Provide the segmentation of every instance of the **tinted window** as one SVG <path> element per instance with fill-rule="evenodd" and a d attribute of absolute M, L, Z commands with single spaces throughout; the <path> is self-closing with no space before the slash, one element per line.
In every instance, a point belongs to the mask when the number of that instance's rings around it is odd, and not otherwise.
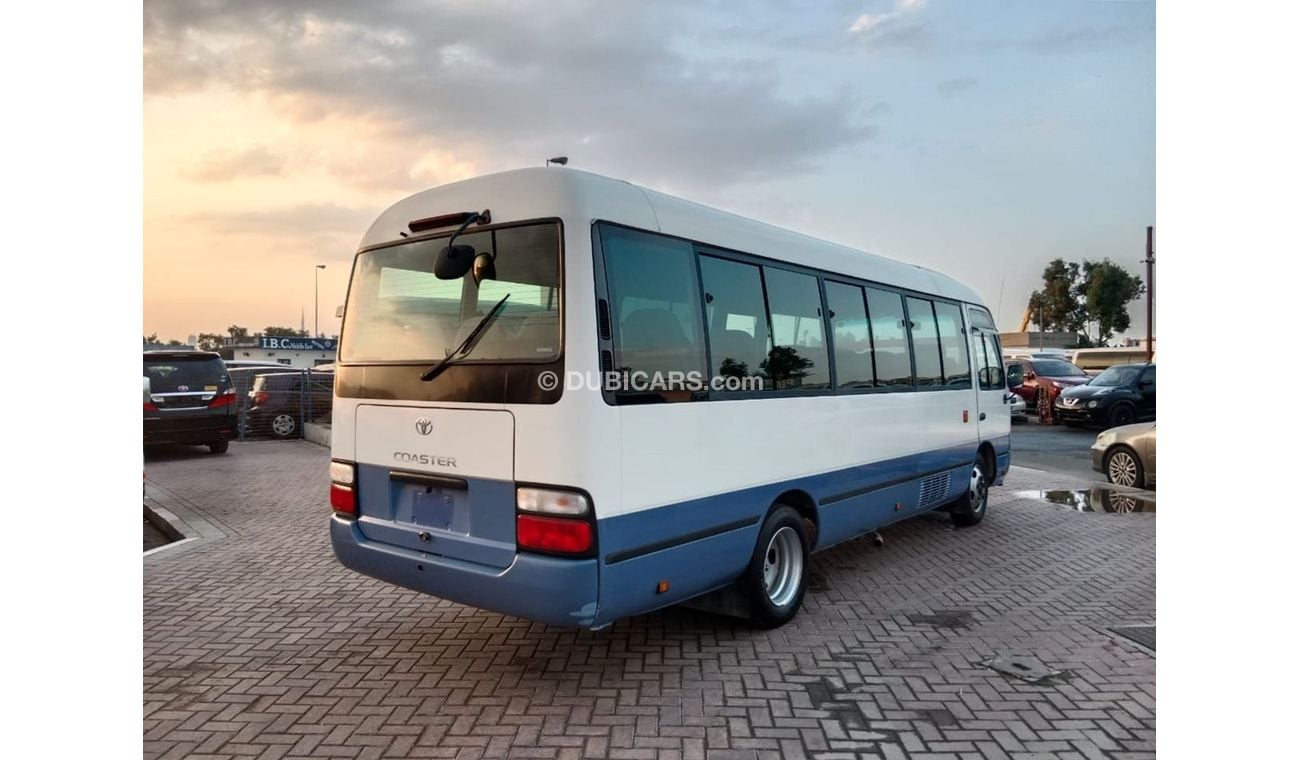
<path fill-rule="evenodd" d="M 837 387 L 870 387 L 874 385 L 874 373 L 870 324 L 867 315 L 862 288 L 827 281 L 826 292 L 834 351 Z"/>
<path fill-rule="evenodd" d="M 150 393 L 203 392 L 223 391 L 230 387 L 230 378 L 222 361 L 214 356 L 206 356 L 199 354 L 192 358 L 186 357 L 171 357 L 152 359 L 146 357 L 143 361 L 143 374 L 150 379 Z"/>
<path fill-rule="evenodd" d="M 1089 386 L 1114 387 L 1130 385 L 1137 380 L 1142 368 L 1137 365 L 1119 365 L 1108 368 L 1090 381 Z"/>
<path fill-rule="evenodd" d="M 1149 366 L 1144 372 L 1141 378 L 1142 383 L 1149 381 L 1151 384 L 1149 390 L 1155 390 L 1156 372 L 1156 366 Z"/>
<path fill-rule="evenodd" d="M 699 297 L 693 250 L 690 244 L 659 236 L 602 226 L 601 235 L 609 297 L 615 350 L 615 369 L 629 372 L 644 372 L 651 379 L 656 374 L 702 372 L 704 367 L 704 344 L 698 306 Z M 686 400 L 691 394 L 682 389 L 661 393 L 665 400 Z"/>
<path fill-rule="evenodd" d="M 907 301 L 908 314 L 911 322 L 912 338 L 918 386 L 942 385 L 943 380 L 943 372 L 936 325 L 932 304 L 927 300 L 909 297 Z"/>
<path fill-rule="evenodd" d="M 706 312 L 710 341 L 712 365 L 710 369 L 712 376 L 737 377 L 760 375 L 770 345 L 760 269 L 753 265 L 702 255 L 699 260 L 705 294 Z"/>
<path fill-rule="evenodd" d="M 868 287 L 865 291 L 867 295 L 867 307 L 872 333 L 877 385 L 912 385 L 912 375 L 902 299 L 899 294 Z"/>
<path fill-rule="evenodd" d="M 821 302 L 817 279 L 812 276 L 764 266 L 773 344 L 763 364 L 764 373 L 773 389 L 810 388 L 829 387 L 829 373 L 821 310 Z"/>
<path fill-rule="evenodd" d="M 1066 361 L 1049 359 L 1045 360 L 1037 359 L 1032 362 L 1035 373 L 1041 375 L 1051 377 L 1087 376 L 1085 372 L 1076 366 Z"/>
<path fill-rule="evenodd" d="M 969 387 L 971 379 L 966 337 L 960 308 L 953 304 L 936 302 L 934 306 L 938 327 L 940 345 L 942 352 L 945 384 L 950 385 Z"/>

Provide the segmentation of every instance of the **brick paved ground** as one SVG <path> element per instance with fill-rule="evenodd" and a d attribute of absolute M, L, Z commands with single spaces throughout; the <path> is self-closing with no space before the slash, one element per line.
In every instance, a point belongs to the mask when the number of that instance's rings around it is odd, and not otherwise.
<path fill-rule="evenodd" d="M 163 455 L 148 462 L 148 477 L 180 511 L 199 509 L 209 536 L 148 556 L 144 572 L 144 738 L 147 757 L 504 757 L 749 758 L 791 756 L 911 758 L 1150 757 L 1155 747 L 1155 659 L 1137 645 L 1104 632 L 1111 625 L 1154 621 L 1155 515 L 1084 515 L 1012 496 L 1016 489 L 1079 484 L 1026 470 L 1014 470 L 1008 488 L 995 489 L 989 516 L 979 527 L 955 532 L 945 517 L 922 517 L 887 530 L 885 549 L 862 539 L 815 556 L 816 583 L 796 621 L 776 631 L 755 632 L 707 614 L 676 609 L 623 621 L 599 634 L 556 629 L 436 600 L 351 573 L 334 561 L 325 530 L 325 449 L 304 442 L 233 444 L 227 456 Z M 1030 685 L 977 664 L 999 653 L 1031 655 L 1066 673 L 1048 685 Z"/>

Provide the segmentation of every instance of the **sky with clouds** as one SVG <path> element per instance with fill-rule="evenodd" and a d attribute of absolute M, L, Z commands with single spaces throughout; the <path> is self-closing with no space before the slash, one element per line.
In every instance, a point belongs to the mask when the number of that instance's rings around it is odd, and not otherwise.
<path fill-rule="evenodd" d="M 445 182 L 569 155 L 571 164 L 845 244 L 938 269 L 969 283 L 993 306 L 1002 329 L 1015 329 L 1027 297 L 1049 259 L 1111 258 L 1139 275 L 1145 227 L 1155 215 L 1155 7 L 1148 2 L 960 0 L 778 0 L 629 3 L 589 0 L 438 2 L 407 0 L 287 2 L 146 0 L 144 4 L 145 331 L 179 339 L 228 326 L 313 325 L 313 266 L 320 262 L 320 331 L 334 335 L 354 248 L 374 215 L 404 195 Z"/>

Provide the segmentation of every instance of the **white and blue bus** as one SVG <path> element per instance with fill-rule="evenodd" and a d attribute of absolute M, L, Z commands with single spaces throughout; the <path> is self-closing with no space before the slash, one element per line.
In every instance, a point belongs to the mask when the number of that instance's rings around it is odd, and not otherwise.
<path fill-rule="evenodd" d="M 812 553 L 921 513 L 943 509 L 960 525 L 975 525 L 986 513 L 989 486 L 1001 483 L 1010 461 L 1010 405 L 995 323 L 973 290 L 939 273 L 814 239 L 608 178 L 568 169 L 537 167 L 466 180 L 416 194 L 387 209 L 364 235 L 351 276 L 335 373 L 331 468 L 331 541 L 339 561 L 360 573 L 456 602 L 553 624 L 599 629 L 620 618 L 694 599 L 770 628 L 795 617 L 805 592 Z"/>

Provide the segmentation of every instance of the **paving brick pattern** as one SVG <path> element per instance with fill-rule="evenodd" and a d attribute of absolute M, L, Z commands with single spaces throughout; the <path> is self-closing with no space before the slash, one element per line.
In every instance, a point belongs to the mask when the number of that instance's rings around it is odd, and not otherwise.
<path fill-rule="evenodd" d="M 944 516 L 925 516 L 885 530 L 884 549 L 862 539 L 814 556 L 815 582 L 796 621 L 776 631 L 753 631 L 718 617 L 678 608 L 625 620 L 597 634 L 553 628 L 437 600 L 354 574 L 335 562 L 327 540 L 325 490 L 326 450 L 304 442 L 232 444 L 229 455 L 169 454 L 148 461 L 149 480 L 201 510 L 226 536 L 201 539 L 146 557 L 144 572 L 144 749 L 149 758 L 383 758 L 766 758 L 770 757 L 983 758 L 1151 758 L 1155 749 L 1155 655 L 1105 629 L 1155 620 L 1155 515 L 1082 514 L 1014 496 L 1016 489 L 1079 484 L 1026 470 L 1014 470 L 1007 488 L 995 489 L 989 515 L 979 527 L 955 531 Z M 1030 655 L 1063 674 L 1042 685 L 1018 681 L 980 665 L 997 654 Z"/>

